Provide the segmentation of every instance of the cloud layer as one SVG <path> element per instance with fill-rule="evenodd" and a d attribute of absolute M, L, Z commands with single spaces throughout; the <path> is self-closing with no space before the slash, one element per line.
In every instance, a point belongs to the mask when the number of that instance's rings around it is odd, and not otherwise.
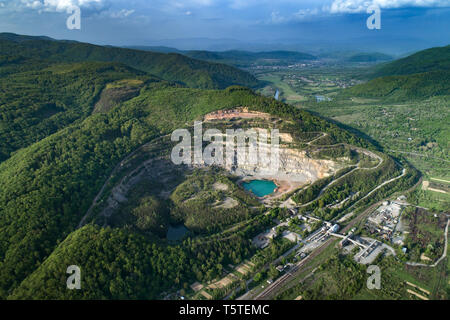
<path fill-rule="evenodd" d="M 142 8 L 148 8 L 159 9 L 165 12 L 193 12 L 204 9 L 227 10 L 245 11 L 246 10 L 262 10 L 265 8 L 274 8 L 270 11 L 276 15 L 278 8 L 289 8 L 290 12 L 294 13 L 292 19 L 296 16 L 303 18 L 309 15 L 317 15 L 318 12 L 324 12 L 333 14 L 340 13 L 362 13 L 372 4 L 378 5 L 381 9 L 386 9 L 410 7 L 450 7 L 450 0 L 314 0 L 208 0 L 136 0 L 132 1 L 118 0 L 15 0 L 8 0 L 5 4 L 17 8 L 25 8 L 45 11 L 62 12 L 75 5 L 86 9 L 106 10 L 110 7 L 121 7 L 119 13 L 122 9 L 126 12 L 131 10 L 138 11 Z M 5 2 L 0 0 L 0 4 Z"/>
<path fill-rule="evenodd" d="M 18 7 L 22 6 L 28 8 L 45 11 L 54 11 L 59 12 L 66 11 L 70 8 L 76 6 L 83 8 L 88 8 L 95 7 L 99 8 L 103 6 L 105 1 L 103 0 L 19 0 L 18 3 Z"/>
<path fill-rule="evenodd" d="M 375 34 L 379 37 L 396 35 L 427 39 L 433 37 L 444 43 L 449 37 L 447 30 L 450 22 L 450 0 L 0 0 L 0 30 L 4 31 L 28 34 L 44 34 L 58 38 L 65 38 L 102 43 L 136 44 L 145 43 L 147 39 L 199 39 L 203 38 L 222 39 L 239 39 L 246 45 L 250 41 L 266 43 L 271 39 L 304 39 L 325 42 L 329 39 L 335 39 L 366 36 L 368 31 L 366 27 L 367 9 L 372 3 L 381 7 L 383 15 L 383 29 Z M 67 9 L 74 5 L 81 7 L 83 28 L 77 33 L 66 29 Z M 197 42 L 191 47 L 198 48 Z M 216 45 L 224 49 L 226 45 Z"/>
<path fill-rule="evenodd" d="M 326 9 L 331 13 L 358 13 L 365 12 L 370 5 L 376 5 L 383 9 L 388 9 L 410 7 L 429 7 L 427 8 L 436 7 L 443 7 L 450 6 L 450 0 L 369 0 L 334 0 L 332 4 Z"/>

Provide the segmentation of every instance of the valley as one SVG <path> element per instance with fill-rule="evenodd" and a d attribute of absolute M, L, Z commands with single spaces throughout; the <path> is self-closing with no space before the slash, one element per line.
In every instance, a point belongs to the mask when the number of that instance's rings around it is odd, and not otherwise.
<path fill-rule="evenodd" d="M 165 299 L 169 300 L 252 299 L 448 299 L 448 268 L 447 245 L 449 213 L 448 180 L 448 73 L 432 69 L 446 67 L 445 59 L 397 75 L 399 61 L 375 63 L 392 59 L 382 54 L 356 55 L 340 60 L 306 54 L 279 51 L 258 53 L 182 51 L 170 54 L 140 50 L 4 35 L 0 35 L 0 137 L 0 299 Z M 374 262 L 386 273 L 383 289 L 374 292 L 365 287 L 366 269 Z M 66 290 L 66 266 L 79 265 L 83 271 L 83 290 Z"/>
<path fill-rule="evenodd" d="M 333 215 L 343 214 L 359 202 L 369 197 L 386 184 L 393 183 L 407 174 L 405 169 L 391 179 L 385 181 L 365 195 L 362 189 L 338 205 L 325 204 L 323 195 L 334 186 L 338 187 L 343 179 L 355 179 L 359 170 L 378 171 L 387 159 L 365 149 L 340 145 L 321 145 L 320 140 L 329 136 L 323 132 L 304 132 L 302 140 L 296 141 L 289 132 L 294 129 L 292 123 L 265 113 L 252 112 L 248 110 L 220 110 L 203 117 L 208 120 L 202 123 L 206 131 L 209 126 L 223 129 L 235 126 L 260 129 L 277 123 L 277 127 L 285 129 L 281 132 L 282 149 L 286 147 L 304 149 L 306 153 L 288 153 L 287 164 L 305 158 L 312 162 L 321 157 L 329 158 L 322 165 L 327 168 L 326 174 L 317 176 L 315 165 L 310 167 L 304 163 L 299 165 L 301 175 L 296 174 L 294 167 L 288 169 L 282 165 L 281 170 L 288 170 L 286 177 L 291 187 L 284 192 L 278 190 L 268 196 L 256 197 L 242 189 L 242 181 L 249 179 L 272 179 L 257 173 L 259 168 L 249 168 L 247 162 L 221 167 L 198 166 L 194 167 L 177 167 L 170 163 L 168 156 L 172 144 L 166 135 L 158 141 L 145 145 L 127 157 L 113 173 L 114 180 L 104 187 L 87 213 L 95 223 L 105 227 L 109 226 L 114 228 L 127 227 L 151 239 L 157 234 L 162 240 L 171 226 L 183 226 L 186 231 L 183 238 L 176 240 L 184 246 L 186 241 L 207 242 L 209 238 L 223 241 L 232 237 L 229 232 L 240 233 L 253 227 L 244 233 L 253 244 L 257 238 L 262 236 L 256 233 L 267 228 L 278 229 L 274 234 L 287 234 L 273 243 L 267 242 L 261 248 L 238 263 L 230 261 L 219 274 L 222 278 L 203 281 L 197 278 L 196 282 L 176 294 L 171 293 L 164 298 L 175 298 L 177 294 L 190 299 L 207 299 L 242 295 L 242 280 L 253 287 L 268 276 L 276 277 L 278 272 L 268 266 L 281 261 L 293 261 L 301 255 L 296 251 L 304 246 L 313 252 L 321 248 L 315 242 L 322 224 L 327 225 L 326 219 L 317 219 L 317 215 L 324 215 L 330 207 Z M 322 180 L 327 181 L 320 188 L 315 199 L 301 200 L 300 196 Z M 149 215 L 149 203 L 159 214 L 159 220 L 147 220 L 145 227 L 140 221 L 139 212 Z M 269 249 L 274 260 L 269 265 L 265 254 Z M 321 200 L 320 211 L 309 211 Z M 346 148 L 351 158 L 339 157 Z M 307 223 L 292 224 L 287 222 L 306 219 Z M 256 274 L 265 274 L 257 281 L 251 281 Z M 275 181 L 278 187 L 281 183 L 279 171 Z M 162 209 L 166 212 L 166 218 L 161 220 Z M 351 218 L 343 224 L 353 225 Z M 173 240 L 167 239 L 169 245 L 173 245 Z"/>

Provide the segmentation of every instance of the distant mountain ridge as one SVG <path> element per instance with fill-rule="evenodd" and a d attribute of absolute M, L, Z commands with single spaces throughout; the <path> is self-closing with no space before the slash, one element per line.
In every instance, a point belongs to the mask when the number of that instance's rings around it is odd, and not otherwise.
<path fill-rule="evenodd" d="M 175 48 L 163 46 L 124 46 L 123 48 L 136 50 L 147 51 L 165 53 L 176 53 L 183 54 L 184 51 Z"/>
<path fill-rule="evenodd" d="M 403 58 L 376 68 L 373 74 L 373 77 L 400 75 L 406 75 L 434 71 L 450 70 L 450 45 L 443 47 L 437 47 L 424 50 Z"/>
<path fill-rule="evenodd" d="M 22 56 L 30 58 L 43 59 L 55 62 L 82 62 L 87 61 L 110 62 L 116 62 L 125 64 L 136 69 L 144 71 L 168 81 L 180 83 L 193 88 L 214 89 L 222 89 L 234 85 L 240 85 L 250 87 L 254 87 L 259 84 L 258 80 L 251 74 L 228 65 L 197 60 L 186 56 L 175 53 L 168 54 L 157 52 L 148 52 L 124 48 L 100 46 L 91 44 L 71 41 L 60 41 L 44 37 L 34 37 L 3 33 L 0 37 L 0 51 L 2 55 Z"/>
<path fill-rule="evenodd" d="M 213 62 L 225 63 L 238 66 L 258 62 L 263 62 L 260 60 L 277 60 L 277 63 L 290 63 L 294 62 L 316 60 L 316 56 L 306 53 L 294 51 L 287 51 L 283 50 L 255 52 L 238 50 L 218 51 L 196 50 L 179 50 L 175 48 L 160 46 L 132 46 L 125 48 L 137 49 L 137 50 L 161 52 L 166 53 L 177 53 L 182 54 L 191 58 Z"/>
<path fill-rule="evenodd" d="M 395 59 L 391 56 L 386 54 L 375 52 L 373 53 L 359 53 L 352 56 L 348 58 L 349 63 L 350 62 L 374 62 L 385 61 L 389 61 Z"/>

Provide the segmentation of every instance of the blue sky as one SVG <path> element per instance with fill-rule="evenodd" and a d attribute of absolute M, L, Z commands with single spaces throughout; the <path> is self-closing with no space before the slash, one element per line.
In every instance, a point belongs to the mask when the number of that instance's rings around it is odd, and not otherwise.
<path fill-rule="evenodd" d="M 450 44 L 450 0 L 247 0 L 0 0 L 0 31 L 36 35 L 46 35 L 60 39 L 71 39 L 101 44 L 122 45 L 165 45 L 188 49 L 269 49 L 273 48 L 318 50 L 322 48 L 339 50 L 347 48 L 359 48 L 363 50 L 408 51 L 436 45 Z M 367 7 L 375 2 L 382 10 L 382 30 L 368 30 L 366 26 Z M 67 8 L 75 4 L 81 8 L 82 20 L 81 30 L 70 30 L 66 29 Z"/>

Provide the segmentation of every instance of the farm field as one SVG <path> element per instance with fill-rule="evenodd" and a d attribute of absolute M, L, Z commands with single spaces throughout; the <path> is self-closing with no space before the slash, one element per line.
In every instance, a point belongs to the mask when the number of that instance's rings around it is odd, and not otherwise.
<path fill-rule="evenodd" d="M 325 117 L 349 126 L 376 140 L 386 151 L 394 155 L 405 157 L 426 176 L 437 177 L 448 180 L 450 173 L 448 169 L 450 162 L 449 157 L 450 126 L 446 125 L 450 122 L 450 115 L 446 111 L 448 110 L 447 97 L 435 97 L 422 101 L 416 101 L 393 104 L 380 102 L 376 104 L 372 102 L 365 104 L 361 104 L 343 100 L 335 103 L 324 103 L 310 104 L 304 107 Z"/>
<path fill-rule="evenodd" d="M 344 65 L 337 67 L 320 62 L 318 63 L 308 63 L 286 67 L 273 68 L 269 70 L 249 69 L 257 78 L 266 84 L 260 92 L 267 95 L 275 94 L 276 89 L 280 91 L 280 100 L 289 103 L 299 105 L 308 101 L 315 101 L 318 97 L 326 100 L 334 98 L 339 90 L 362 82 L 355 77 L 359 74 L 359 67 L 352 65 Z"/>

